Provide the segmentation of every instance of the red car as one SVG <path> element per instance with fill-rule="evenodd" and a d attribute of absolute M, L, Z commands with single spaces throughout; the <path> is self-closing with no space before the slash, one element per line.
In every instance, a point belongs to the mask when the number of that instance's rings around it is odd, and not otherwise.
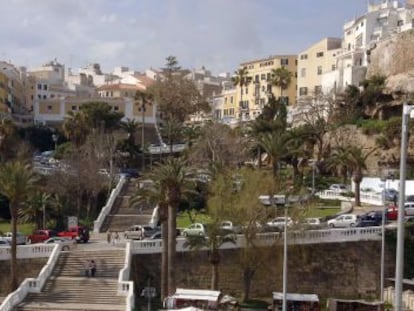
<path fill-rule="evenodd" d="M 390 220 L 397 220 L 398 218 L 398 207 L 393 205 L 389 205 L 387 208 L 386 212 L 387 214 L 387 219 Z"/>
<path fill-rule="evenodd" d="M 52 230 L 44 229 L 40 229 L 42 230 L 37 230 L 35 231 L 31 234 L 27 236 L 27 243 L 39 243 L 43 242 L 52 237 L 56 236 L 56 231 Z"/>
<path fill-rule="evenodd" d="M 89 239 L 89 229 L 85 227 L 81 226 L 71 227 L 68 231 L 63 231 L 58 233 L 57 236 L 62 237 L 64 237 L 70 239 L 74 239 L 78 242 L 88 243 Z"/>

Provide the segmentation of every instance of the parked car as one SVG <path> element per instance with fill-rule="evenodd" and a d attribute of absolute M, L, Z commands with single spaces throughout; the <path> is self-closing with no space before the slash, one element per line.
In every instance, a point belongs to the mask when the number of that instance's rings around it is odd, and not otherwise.
<path fill-rule="evenodd" d="M 61 243 L 62 245 L 62 251 L 67 251 L 69 250 L 75 245 L 76 241 L 77 240 L 65 238 L 59 237 L 53 237 L 44 241 L 43 243 L 48 244 L 52 244 Z"/>
<path fill-rule="evenodd" d="M 89 230 L 87 227 L 81 226 L 75 226 L 66 231 L 62 231 L 57 233 L 57 236 L 67 238 L 73 239 L 79 242 L 87 243 L 89 240 Z"/>
<path fill-rule="evenodd" d="M 357 223 L 358 219 L 357 215 L 353 214 L 342 214 L 344 215 L 340 215 L 333 219 L 329 220 L 328 221 L 327 223 L 329 227 L 334 228 L 338 228 L 343 227 L 341 228 L 350 227 L 355 227 Z"/>
<path fill-rule="evenodd" d="M 23 233 L 19 232 L 17 232 L 16 235 L 16 244 L 18 245 L 22 245 L 26 244 L 26 237 Z M 5 236 L 4 236 L 9 242 L 11 245 L 12 236 L 12 232 L 6 232 Z"/>
<path fill-rule="evenodd" d="M 394 202 L 396 203 L 398 199 L 399 192 L 397 190 L 390 188 L 392 189 L 385 189 L 384 188 L 383 193 L 385 200 Z"/>
<path fill-rule="evenodd" d="M 139 175 L 139 170 L 135 168 L 123 168 L 120 170 L 120 174 L 124 175 L 129 178 L 138 178 L 140 174 Z"/>
<path fill-rule="evenodd" d="M 9 242 L 6 238 L 2 237 L 0 237 L 0 247 L 6 247 L 10 246 Z"/>
<path fill-rule="evenodd" d="M 386 212 L 388 221 L 389 220 L 397 220 L 398 216 L 398 207 L 394 205 L 391 205 L 387 207 L 387 211 Z"/>
<path fill-rule="evenodd" d="M 232 221 L 222 221 L 220 225 L 220 229 L 226 233 L 235 233 L 237 234 L 242 232 L 241 227 L 234 224 L 233 223 Z"/>
<path fill-rule="evenodd" d="M 383 211 L 379 210 L 381 211 L 371 211 L 358 217 L 357 223 L 356 226 L 359 227 L 379 226 L 382 225 Z"/>
<path fill-rule="evenodd" d="M 414 216 L 414 202 L 406 202 L 404 203 L 404 207 L 405 215 L 408 216 Z"/>
<path fill-rule="evenodd" d="M 162 239 L 162 235 L 161 231 L 158 231 L 154 233 L 149 237 L 147 237 L 144 239 L 153 240 Z"/>
<path fill-rule="evenodd" d="M 35 231 L 31 234 L 27 236 L 27 243 L 39 243 L 43 242 L 48 239 L 57 235 L 57 232 L 54 230 L 45 229 L 41 229 Z"/>
<path fill-rule="evenodd" d="M 206 234 L 206 227 L 204 224 L 198 223 L 193 223 L 182 231 L 182 235 L 185 237 L 190 236 L 205 236 Z"/>
<path fill-rule="evenodd" d="M 313 217 L 311 218 L 305 218 L 302 223 L 302 226 L 306 229 L 320 229 L 322 226 L 322 224 L 319 218 Z"/>
<path fill-rule="evenodd" d="M 147 225 L 134 225 L 124 232 L 124 237 L 127 239 L 134 239 L 138 240 L 142 239 L 147 238 L 153 235 L 155 232 L 160 231 L 160 227 L 154 227 Z"/>
<path fill-rule="evenodd" d="M 283 231 L 284 230 L 285 222 L 287 222 L 287 226 L 292 226 L 293 224 L 293 220 L 289 217 L 277 217 L 266 223 L 266 226 L 271 229 L 279 231 Z"/>
<path fill-rule="evenodd" d="M 329 188 L 329 190 L 332 190 L 339 193 L 344 193 L 348 191 L 348 187 L 346 185 L 342 184 L 331 184 Z"/>

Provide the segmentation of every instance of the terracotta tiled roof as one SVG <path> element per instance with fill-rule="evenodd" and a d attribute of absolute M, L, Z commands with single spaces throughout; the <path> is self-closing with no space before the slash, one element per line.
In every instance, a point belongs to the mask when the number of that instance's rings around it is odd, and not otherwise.
<path fill-rule="evenodd" d="M 110 84 L 106 85 L 103 85 L 96 89 L 99 91 L 106 91 L 123 90 L 144 90 L 144 88 L 143 87 L 139 85 L 127 84 Z"/>

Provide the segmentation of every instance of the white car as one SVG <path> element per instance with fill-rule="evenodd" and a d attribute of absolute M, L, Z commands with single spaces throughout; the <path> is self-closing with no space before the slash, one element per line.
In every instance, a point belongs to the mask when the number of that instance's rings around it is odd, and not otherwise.
<path fill-rule="evenodd" d="M 285 221 L 288 227 L 293 225 L 293 220 L 289 217 L 277 217 L 266 223 L 266 224 L 269 228 L 279 230 L 284 230 L 285 223 Z"/>
<path fill-rule="evenodd" d="M 332 184 L 331 186 L 330 184 L 329 190 L 330 190 L 340 193 L 344 193 L 348 191 L 348 187 L 346 185 L 342 184 Z"/>
<path fill-rule="evenodd" d="M 62 245 L 62 251 L 68 251 L 76 244 L 76 240 L 74 239 L 70 239 L 59 237 L 51 237 L 43 242 L 43 243 L 48 244 L 52 244 L 61 243 Z"/>
<path fill-rule="evenodd" d="M 313 217 L 311 218 L 305 218 L 302 223 L 305 228 L 310 229 L 320 229 L 322 226 L 322 224 L 319 218 Z"/>
<path fill-rule="evenodd" d="M 406 202 L 404 203 L 404 207 L 405 215 L 408 216 L 414 216 L 414 202 Z"/>
<path fill-rule="evenodd" d="M 334 228 L 338 228 L 355 227 L 357 223 L 358 217 L 357 215 L 353 214 L 342 214 L 344 215 L 340 215 L 335 218 L 328 221 L 327 223 L 329 227 Z"/>
<path fill-rule="evenodd" d="M 198 223 L 193 223 L 182 231 L 182 235 L 185 237 L 190 236 L 205 236 L 206 234 L 206 228 L 204 224 Z"/>
<path fill-rule="evenodd" d="M 17 232 L 16 235 L 16 244 L 18 245 L 22 245 L 26 244 L 26 237 L 23 233 L 19 232 Z M 6 232 L 5 236 L 4 236 L 6 240 L 8 240 L 11 245 L 12 236 L 12 232 Z"/>

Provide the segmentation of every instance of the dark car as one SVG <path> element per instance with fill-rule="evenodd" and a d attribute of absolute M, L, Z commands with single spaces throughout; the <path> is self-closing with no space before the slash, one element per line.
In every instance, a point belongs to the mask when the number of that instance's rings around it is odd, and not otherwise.
<path fill-rule="evenodd" d="M 378 226 L 382 225 L 382 221 L 383 211 L 372 211 L 362 215 L 358 218 L 357 225 L 355 226 L 360 227 Z M 388 221 L 386 220 L 385 220 L 386 222 Z"/>
<path fill-rule="evenodd" d="M 137 178 L 141 175 L 139 175 L 139 170 L 135 168 L 124 168 L 123 169 L 119 172 L 127 177 L 132 178 Z"/>

